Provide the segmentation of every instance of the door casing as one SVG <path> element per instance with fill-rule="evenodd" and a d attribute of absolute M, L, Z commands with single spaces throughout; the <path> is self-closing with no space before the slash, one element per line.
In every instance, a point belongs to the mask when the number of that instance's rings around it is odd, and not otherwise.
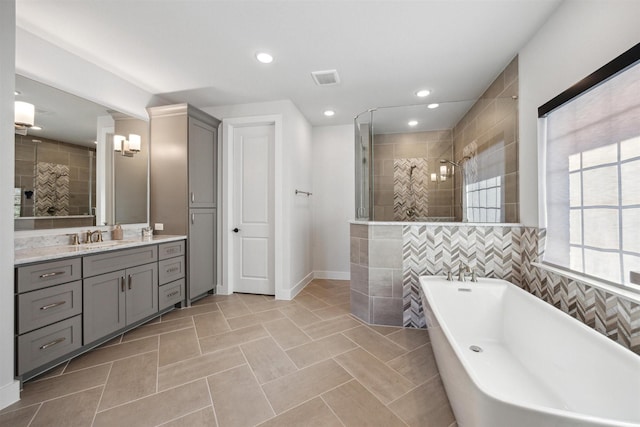
<path fill-rule="evenodd" d="M 283 220 L 284 216 L 283 201 L 283 120 L 282 115 L 257 116 L 223 119 L 222 124 L 222 138 L 220 162 L 221 178 L 221 246 L 219 263 L 222 267 L 222 276 L 217 289 L 218 294 L 230 294 L 234 292 L 233 286 L 235 279 L 233 269 L 234 261 L 232 232 L 234 215 L 233 196 L 233 152 L 234 130 L 240 127 L 263 125 L 274 125 L 274 186 L 273 190 L 274 200 L 274 271 L 275 293 L 276 299 L 291 299 L 283 285 L 284 265 L 284 233 Z"/>

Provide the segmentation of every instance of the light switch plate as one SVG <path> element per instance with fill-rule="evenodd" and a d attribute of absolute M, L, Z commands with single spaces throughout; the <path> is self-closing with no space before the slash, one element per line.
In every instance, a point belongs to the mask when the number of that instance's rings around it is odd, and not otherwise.
<path fill-rule="evenodd" d="M 162 223 L 155 223 L 154 225 L 154 229 L 158 231 L 163 231 L 164 229 L 164 224 Z"/>

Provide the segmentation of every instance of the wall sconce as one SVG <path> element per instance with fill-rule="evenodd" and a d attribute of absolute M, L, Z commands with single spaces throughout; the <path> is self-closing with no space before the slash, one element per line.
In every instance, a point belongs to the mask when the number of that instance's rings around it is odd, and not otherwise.
<path fill-rule="evenodd" d="M 113 139 L 114 151 L 117 152 L 121 152 L 122 156 L 131 157 L 136 153 L 140 152 L 141 148 L 141 136 L 136 134 L 129 134 L 129 140 L 125 136 L 119 135 L 114 135 Z"/>
<path fill-rule="evenodd" d="M 440 168 L 440 181 L 442 181 L 443 182 L 447 180 L 448 173 L 448 169 L 446 165 L 441 165 Z"/>
<path fill-rule="evenodd" d="M 14 119 L 15 133 L 23 136 L 27 134 L 28 129 L 34 126 L 35 109 L 34 105 L 26 102 L 20 101 L 15 101 L 14 106 Z"/>

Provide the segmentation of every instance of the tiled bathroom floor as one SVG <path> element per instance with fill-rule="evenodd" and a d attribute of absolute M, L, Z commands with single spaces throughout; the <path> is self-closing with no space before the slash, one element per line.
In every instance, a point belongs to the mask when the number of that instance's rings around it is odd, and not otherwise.
<path fill-rule="evenodd" d="M 176 310 L 151 323 L 138 328 L 25 384 L 20 401 L 0 412 L 0 426 L 220 426 L 419 426 L 444 427 L 456 425 L 440 380 L 426 331 L 406 328 L 367 326 L 349 314 L 349 282 L 314 279 L 293 301 L 276 301 L 271 297 L 256 295 L 209 296 L 188 309 Z"/>

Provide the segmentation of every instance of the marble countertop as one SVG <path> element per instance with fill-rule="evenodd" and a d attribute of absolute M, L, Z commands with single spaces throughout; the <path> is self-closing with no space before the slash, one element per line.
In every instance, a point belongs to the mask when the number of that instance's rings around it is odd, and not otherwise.
<path fill-rule="evenodd" d="M 184 235 L 155 235 L 150 238 L 145 238 L 139 237 L 120 240 L 110 240 L 88 244 L 72 245 L 48 246 L 26 249 L 16 250 L 14 253 L 14 265 L 19 265 L 84 255 L 93 254 L 148 245 L 187 239 Z"/>
<path fill-rule="evenodd" d="M 349 223 L 355 225 L 385 226 L 386 225 L 400 226 L 411 225 L 445 226 L 455 226 L 462 227 L 466 226 L 483 227 L 489 226 L 494 227 L 522 227 L 522 223 L 496 223 L 456 222 L 447 222 L 433 221 L 429 222 L 415 221 L 408 222 L 396 221 L 378 221 L 356 220 L 350 220 Z"/>

